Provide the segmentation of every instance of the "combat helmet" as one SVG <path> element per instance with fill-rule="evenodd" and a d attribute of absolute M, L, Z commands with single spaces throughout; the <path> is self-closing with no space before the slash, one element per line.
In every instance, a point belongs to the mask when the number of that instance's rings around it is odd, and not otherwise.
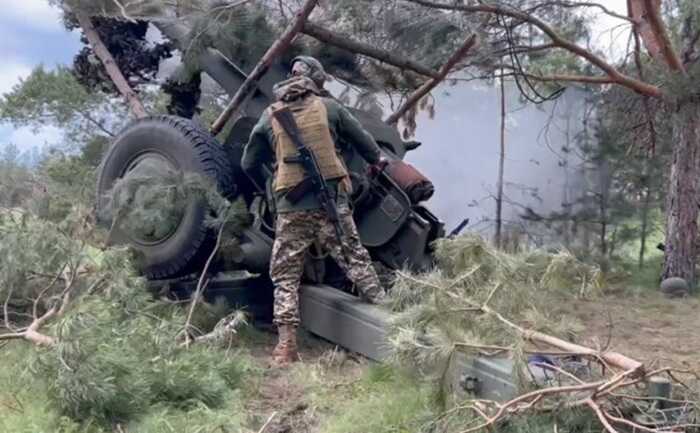
<path fill-rule="evenodd" d="M 323 66 L 320 61 L 315 58 L 310 56 L 301 55 L 294 58 L 291 63 L 292 65 L 292 70 L 294 70 L 295 63 L 300 62 L 308 67 L 308 71 L 303 75 L 305 75 L 312 79 L 319 89 L 323 89 L 325 81 L 327 81 L 328 77 Z"/>

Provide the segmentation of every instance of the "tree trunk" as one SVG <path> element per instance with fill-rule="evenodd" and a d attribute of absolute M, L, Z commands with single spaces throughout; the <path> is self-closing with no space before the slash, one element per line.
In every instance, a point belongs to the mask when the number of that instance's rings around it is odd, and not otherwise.
<path fill-rule="evenodd" d="M 600 251 L 601 260 L 605 260 L 608 255 L 608 234 L 609 214 L 609 202 L 612 176 L 610 166 L 608 160 L 603 160 L 598 168 L 599 172 L 599 207 L 599 214 L 600 232 L 599 230 L 600 243 L 599 247 Z"/>
<path fill-rule="evenodd" d="M 504 168 L 505 156 L 505 142 L 506 120 L 506 108 L 505 89 L 504 78 L 500 78 L 500 90 L 501 96 L 500 100 L 501 110 L 500 141 L 500 148 L 497 185 L 496 208 L 496 218 L 495 243 L 496 248 L 502 248 L 502 215 L 503 193 Z"/>
<path fill-rule="evenodd" d="M 101 61 L 111 79 L 119 91 L 127 101 L 130 108 L 135 117 L 140 118 L 146 117 L 147 113 L 136 93 L 131 87 L 126 79 L 118 67 L 112 55 L 102 41 L 99 35 L 87 14 L 75 11 L 75 15 L 80 25 L 94 52 Z"/>
<path fill-rule="evenodd" d="M 700 138 L 700 104 L 696 102 L 686 102 L 680 104 L 673 116 L 674 128 L 674 141 L 673 154 L 666 205 L 666 224 L 665 257 L 662 278 L 677 277 L 685 279 L 690 287 L 694 287 L 695 279 L 696 245 L 698 209 L 698 176 L 700 176 L 700 149 L 698 145 Z"/>
<path fill-rule="evenodd" d="M 640 270 L 643 268 L 645 260 L 646 244 L 648 234 L 649 218 L 649 213 L 651 201 L 651 190 L 650 181 L 647 177 L 645 180 L 645 194 L 642 211 L 641 231 L 640 238 L 640 245 L 638 266 Z"/>

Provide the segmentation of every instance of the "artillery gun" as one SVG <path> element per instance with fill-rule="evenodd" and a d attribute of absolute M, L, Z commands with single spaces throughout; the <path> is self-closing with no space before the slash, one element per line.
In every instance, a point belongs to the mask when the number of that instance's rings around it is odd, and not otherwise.
<path fill-rule="evenodd" d="M 266 276 L 274 235 L 274 207 L 269 178 L 256 182 L 247 177 L 239 167 L 243 148 L 255 123 L 265 108 L 273 101 L 272 85 L 286 78 L 286 66 L 278 61 L 259 81 L 241 116 L 235 120 L 223 144 L 192 120 L 173 116 L 158 116 L 137 120 L 126 127 L 113 141 L 104 157 L 98 173 L 97 194 L 97 215 L 104 215 L 109 203 L 109 193 L 116 181 L 131 173 L 194 173 L 211 180 L 226 199 L 243 199 L 254 221 L 239 237 L 241 260 L 233 265 L 229 260 L 211 270 L 213 274 L 225 275 L 230 271 L 245 271 L 259 277 L 240 280 L 212 279 L 208 291 L 236 292 L 237 301 L 258 312 L 271 310 L 272 287 Z M 432 184 L 416 170 L 402 161 L 406 154 L 421 144 L 414 141 L 404 142 L 395 128 L 366 112 L 352 109 L 353 113 L 374 137 L 388 163 L 382 171 L 369 176 L 367 163 L 349 146 L 339 143 L 352 180 L 354 215 L 362 242 L 368 249 L 379 268 L 396 269 L 403 267 L 419 270 L 428 268 L 431 263 L 431 243 L 444 235 L 443 223 L 422 204 L 432 194 Z M 113 224 L 111 238 L 118 243 L 129 244 L 137 253 L 141 270 L 151 281 L 177 281 L 176 287 L 187 287 L 190 276 L 199 271 L 214 248 L 216 233 L 204 223 L 210 211 L 204 199 L 192 198 L 176 212 L 177 218 L 153 222 L 154 230 L 130 230 L 123 225 Z M 248 76 L 236 64 L 217 51 L 210 48 L 199 55 L 198 66 L 230 95 L 234 95 Z M 326 259 L 309 255 L 306 282 L 318 285 L 336 280 L 338 273 L 331 270 L 333 263 Z M 188 30 L 183 24 L 159 25 L 160 30 L 172 41 L 184 41 Z M 338 305 L 335 296 L 348 296 L 333 290 L 316 291 L 321 303 Z M 308 302 L 301 301 L 308 320 L 316 314 L 308 310 Z M 342 298 L 359 308 L 366 308 L 350 296 Z M 360 335 L 357 329 L 345 333 Z M 328 335 L 322 335 L 341 344 Z M 336 321 L 335 328 L 343 325 Z"/>

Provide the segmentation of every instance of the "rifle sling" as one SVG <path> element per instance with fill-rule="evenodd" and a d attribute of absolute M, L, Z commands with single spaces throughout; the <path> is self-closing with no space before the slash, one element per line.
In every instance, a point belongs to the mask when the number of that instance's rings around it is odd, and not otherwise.
<path fill-rule="evenodd" d="M 300 132 L 293 115 L 288 108 L 284 107 L 273 111 L 273 115 L 298 149 L 301 149 L 306 147 L 302 140 Z M 313 176 L 313 173 L 309 173 L 305 166 L 302 163 L 302 168 L 306 171 L 308 176 L 300 183 L 288 191 L 285 197 L 292 204 L 296 203 L 308 192 L 314 189 L 313 181 L 310 176 Z M 336 206 L 334 198 L 328 190 L 327 193 L 328 197 L 331 201 L 333 206 Z M 288 161 L 291 162 L 299 162 L 297 161 Z M 312 153 L 311 149 L 307 149 Z M 321 176 L 323 174 L 317 173 Z M 318 194 L 320 192 L 314 191 Z"/>

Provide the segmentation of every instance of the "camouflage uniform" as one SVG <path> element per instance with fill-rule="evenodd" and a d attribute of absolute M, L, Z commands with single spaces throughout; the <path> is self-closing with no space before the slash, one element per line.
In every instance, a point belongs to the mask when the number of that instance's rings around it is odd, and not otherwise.
<path fill-rule="evenodd" d="M 330 178 L 327 183 L 330 189 L 337 193 L 336 201 L 343 233 L 343 249 L 337 240 L 334 227 L 321 207 L 316 195 L 311 191 L 294 203 L 286 199 L 287 190 L 274 190 L 277 213 L 276 235 L 270 263 L 270 275 L 275 287 L 274 321 L 278 328 L 284 330 L 285 326 L 296 327 L 299 323 L 298 293 L 304 264 L 306 250 L 314 242 L 325 248 L 356 286 L 361 295 L 370 302 L 379 302 L 384 295 L 370 257 L 361 242 L 348 204 L 349 200 L 342 179 Z M 322 97 L 333 145 L 341 137 L 354 146 L 367 162 L 374 164 L 380 160 L 379 148 L 370 134 L 366 132 L 359 122 L 351 113 L 334 99 Z M 270 113 L 266 109 L 255 127 L 245 148 L 240 166 L 252 177 L 260 179 L 259 169 L 264 163 L 275 162 L 275 140 Z M 291 79 L 276 86 L 275 92 L 277 100 L 292 103 L 310 92 L 316 95 L 322 94 L 310 80 Z M 282 341 L 292 338 L 280 336 L 280 353 L 289 353 Z"/>
<path fill-rule="evenodd" d="M 326 247 L 329 253 L 355 285 L 362 296 L 374 303 L 380 301 L 384 294 L 368 253 L 361 242 L 348 205 L 340 205 L 338 209 L 340 222 L 343 230 L 343 248 L 338 242 L 333 224 L 329 220 L 324 210 L 310 210 L 282 213 L 278 215 L 275 240 L 272 253 L 270 275 L 275 287 L 274 320 L 277 325 L 284 324 L 299 325 L 298 292 L 307 248 L 315 241 Z"/>

